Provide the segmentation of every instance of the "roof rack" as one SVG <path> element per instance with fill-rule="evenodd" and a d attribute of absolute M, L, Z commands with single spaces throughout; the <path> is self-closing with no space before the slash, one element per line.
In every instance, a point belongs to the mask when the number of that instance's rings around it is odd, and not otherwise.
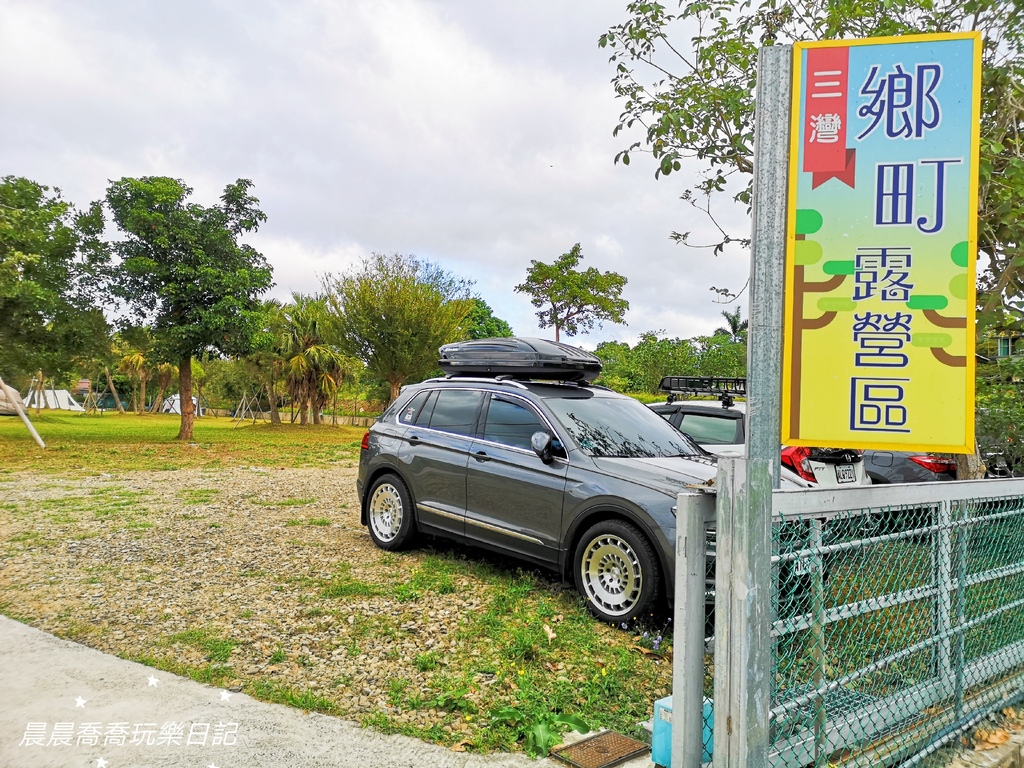
<path fill-rule="evenodd" d="M 431 382 L 452 381 L 452 380 L 481 383 L 495 383 L 510 386 L 521 389 L 527 389 L 527 387 L 520 381 L 506 374 L 490 377 L 478 377 L 448 374 L 444 376 L 427 379 L 424 383 Z"/>
<path fill-rule="evenodd" d="M 725 408 L 731 407 L 736 396 L 746 397 L 746 379 L 742 377 L 705 377 L 683 376 L 664 376 L 660 382 L 659 389 L 669 393 L 667 400 L 670 403 L 677 399 L 679 395 L 707 395 L 717 397 Z"/>

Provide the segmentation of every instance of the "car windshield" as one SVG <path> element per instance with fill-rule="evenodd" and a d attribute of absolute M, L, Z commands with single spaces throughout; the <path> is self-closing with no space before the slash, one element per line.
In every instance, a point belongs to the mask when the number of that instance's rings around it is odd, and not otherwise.
<path fill-rule="evenodd" d="M 588 392 L 589 396 L 559 397 L 547 398 L 546 403 L 559 421 L 583 452 L 594 457 L 634 458 L 702 455 L 701 450 L 686 437 L 658 415 L 632 398 L 618 398 L 595 396 Z"/>

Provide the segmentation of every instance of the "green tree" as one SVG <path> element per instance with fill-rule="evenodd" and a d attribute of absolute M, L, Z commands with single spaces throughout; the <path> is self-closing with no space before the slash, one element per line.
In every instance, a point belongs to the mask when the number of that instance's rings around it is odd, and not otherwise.
<path fill-rule="evenodd" d="M 321 424 L 321 411 L 325 403 L 335 395 L 348 367 L 340 352 L 331 342 L 333 326 L 326 298 L 293 294 L 293 302 L 281 308 L 284 321 L 282 341 L 286 387 L 300 415 L 300 424 L 308 424 L 311 416 L 313 424 Z"/>
<path fill-rule="evenodd" d="M 569 337 L 601 326 L 603 321 L 625 324 L 623 317 L 629 306 L 628 301 L 620 297 L 627 278 L 613 272 L 601 272 L 592 267 L 582 272 L 575 269 L 582 259 L 581 246 L 577 243 L 551 265 L 533 259 L 525 282 L 515 287 L 515 292 L 528 294 L 534 307 L 541 309 L 536 313 L 541 328 L 555 327 L 555 341 L 559 341 L 562 330 Z"/>
<path fill-rule="evenodd" d="M 110 253 L 101 238 L 104 226 L 103 208 L 97 203 L 80 212 L 57 191 L 24 178 L 8 176 L 0 180 L 0 370 L 9 382 L 18 382 L 41 370 L 46 378 L 64 374 L 101 353 L 109 341 L 109 328 L 99 307 Z"/>
<path fill-rule="evenodd" d="M 697 337 L 692 340 L 697 356 L 697 367 L 696 374 L 702 376 L 731 377 L 742 377 L 746 375 L 746 362 L 747 350 L 744 338 L 737 339 L 727 332 L 716 332 L 713 336 Z"/>
<path fill-rule="evenodd" d="M 636 0 L 626 5 L 629 18 L 600 37 L 599 46 L 610 51 L 615 73 L 611 83 L 624 106 L 614 133 L 639 128 L 644 135 L 615 156 L 626 165 L 637 151 L 651 153 L 656 163 L 656 178 L 680 171 L 684 160 L 696 160 L 700 172 L 686 177 L 700 180 L 683 190 L 682 199 L 713 218 L 715 206 L 735 201 L 750 205 L 757 51 L 760 46 L 798 41 L 870 37 L 978 29 L 984 37 L 979 212 L 979 251 L 988 259 L 979 299 L 990 312 L 1002 307 L 1024 318 L 1024 261 L 1019 250 L 1024 239 L 1024 164 L 1020 126 L 1024 124 L 1024 10 L 1017 0 L 841 0 L 828 3 L 780 4 L 773 0 L 681 0 L 675 13 L 662 4 Z M 673 238 L 692 245 L 713 247 L 718 253 L 729 243 L 749 244 L 747 232 L 730 231 L 719 225 L 720 238 L 708 243 L 693 243 L 688 232 L 674 232 Z"/>
<path fill-rule="evenodd" d="M 465 321 L 465 329 L 466 337 L 470 339 L 476 339 L 500 337 L 510 337 L 514 335 L 510 326 L 507 322 L 494 316 L 491 308 L 482 298 L 476 297 L 472 299 L 473 305 Z"/>
<path fill-rule="evenodd" d="M 985 267 L 979 282 L 978 305 L 984 309 L 976 333 L 1007 322 L 1006 316 L 1024 317 L 1024 216 L 1024 160 L 1021 129 L 1024 122 L 1024 7 L 1016 0 L 841 0 L 827 3 L 780 4 L 772 0 L 681 0 L 675 13 L 658 3 L 636 0 L 627 4 L 628 19 L 599 37 L 598 45 L 609 50 L 616 71 L 611 83 L 624 106 L 614 133 L 639 127 L 644 135 L 615 156 L 627 165 L 633 152 L 650 152 L 656 163 L 656 178 L 678 172 L 687 158 L 698 162 L 698 182 L 684 189 L 681 199 L 712 217 L 721 237 L 707 244 L 692 243 L 689 232 L 673 232 L 673 239 L 693 245 L 704 245 L 719 253 L 728 243 L 750 244 L 746 234 L 727 230 L 714 219 L 715 204 L 750 204 L 757 52 L 760 46 L 798 41 L 855 38 L 970 30 L 981 31 L 983 42 L 978 248 Z M 958 458 L 958 475 L 963 478 L 980 476 L 981 465 L 976 455 Z M 711 288 L 720 294 L 733 295 L 730 288 Z"/>
<path fill-rule="evenodd" d="M 151 319 L 155 347 L 162 360 L 178 361 L 181 419 L 178 440 L 192 440 L 194 421 L 192 359 L 210 351 L 226 354 L 243 354 L 251 350 L 260 332 L 262 317 L 258 297 L 272 286 L 272 270 L 264 257 L 249 245 L 238 242 L 242 235 L 255 231 L 267 218 L 258 207 L 258 200 L 249 193 L 252 183 L 244 178 L 226 186 L 219 205 L 207 207 L 187 202 L 193 191 L 181 181 L 165 177 L 124 178 L 109 185 L 105 199 L 124 238 L 113 246 L 122 259 L 114 278 L 115 291 L 142 317 Z"/>
<path fill-rule="evenodd" d="M 644 333 L 636 345 L 631 349 L 629 361 L 629 377 L 632 384 L 632 391 L 638 392 L 657 393 L 661 379 L 667 375 L 694 375 L 697 371 L 697 354 L 690 340 L 662 338 L 657 334 L 665 332 L 649 331 Z"/>
<path fill-rule="evenodd" d="M 737 306 L 734 311 L 722 310 L 721 315 L 726 319 L 728 327 L 716 329 L 715 335 L 722 334 L 729 336 L 732 341 L 743 343 L 745 346 L 747 339 L 748 320 L 740 320 L 741 309 Z"/>
<path fill-rule="evenodd" d="M 608 341 L 599 343 L 594 352 L 595 356 L 599 358 L 602 364 L 601 374 L 594 382 L 620 392 L 632 391 L 632 384 L 628 376 L 629 372 L 630 346 L 624 342 Z"/>
<path fill-rule="evenodd" d="M 136 414 L 145 414 L 146 402 L 146 386 L 153 373 L 153 363 L 147 356 L 150 346 L 127 342 L 122 335 L 121 342 L 121 356 L 118 366 L 118 371 L 126 376 L 133 382 L 132 393 L 132 407 Z"/>
<path fill-rule="evenodd" d="M 438 347 L 463 338 L 464 323 L 474 304 L 470 290 L 472 283 L 457 277 L 438 266 L 407 255 L 374 253 L 357 268 L 339 277 L 328 276 L 324 282 L 329 305 L 337 318 L 342 353 L 363 361 L 371 373 L 389 384 L 391 400 L 396 397 L 402 384 L 412 379 L 420 379 L 437 369 Z"/>

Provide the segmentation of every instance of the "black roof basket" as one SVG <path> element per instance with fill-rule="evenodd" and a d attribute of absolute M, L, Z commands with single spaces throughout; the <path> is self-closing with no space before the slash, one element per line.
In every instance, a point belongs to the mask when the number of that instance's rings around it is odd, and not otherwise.
<path fill-rule="evenodd" d="M 667 400 L 671 403 L 682 395 L 694 396 L 699 395 L 717 397 L 722 403 L 723 407 L 727 408 L 733 405 L 736 396 L 746 397 L 746 379 L 742 377 L 707 377 L 685 376 L 664 376 L 659 385 L 660 390 L 669 393 Z"/>
<path fill-rule="evenodd" d="M 446 374 L 454 376 L 508 376 L 514 379 L 539 379 L 583 383 L 591 381 L 601 373 L 601 362 L 599 358 L 583 350 L 564 344 L 542 339 L 508 337 L 471 340 L 443 345 L 439 350 L 439 366 Z"/>

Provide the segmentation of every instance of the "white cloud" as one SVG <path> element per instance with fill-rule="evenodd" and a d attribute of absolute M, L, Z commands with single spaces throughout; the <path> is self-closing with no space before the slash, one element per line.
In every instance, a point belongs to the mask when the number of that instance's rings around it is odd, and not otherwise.
<path fill-rule="evenodd" d="M 639 155 L 628 169 L 611 161 L 625 141 L 610 136 L 621 106 L 614 98 L 606 52 L 597 49 L 596 37 L 626 14 L 620 0 L 521 1 L 510 5 L 463 0 L 297 1 L 264 0 L 157 4 L 118 0 L 89 5 L 67 0 L 0 0 L 0 89 L 6 96 L 0 117 L 0 174 L 20 174 L 61 189 L 79 205 L 102 196 L 109 178 L 165 174 L 186 180 L 199 203 L 212 204 L 228 182 L 249 177 L 269 221 L 250 240 L 275 266 L 275 296 L 318 289 L 323 272 L 340 271 L 372 251 L 414 253 L 475 281 L 478 292 L 519 334 L 543 336 L 527 298 L 513 292 L 533 259 L 551 262 L 579 241 L 587 265 L 627 276 L 628 327 L 608 326 L 579 341 L 589 344 L 657 328 L 684 337 L 710 332 L 722 323 L 709 286 L 741 287 L 748 270 L 744 254 L 713 257 L 669 242 L 672 230 L 710 232 L 710 223 L 677 199 L 682 186 L 675 176 L 655 182 L 652 165 Z M 746 228 L 744 211 L 718 211 L 732 227 Z"/>

